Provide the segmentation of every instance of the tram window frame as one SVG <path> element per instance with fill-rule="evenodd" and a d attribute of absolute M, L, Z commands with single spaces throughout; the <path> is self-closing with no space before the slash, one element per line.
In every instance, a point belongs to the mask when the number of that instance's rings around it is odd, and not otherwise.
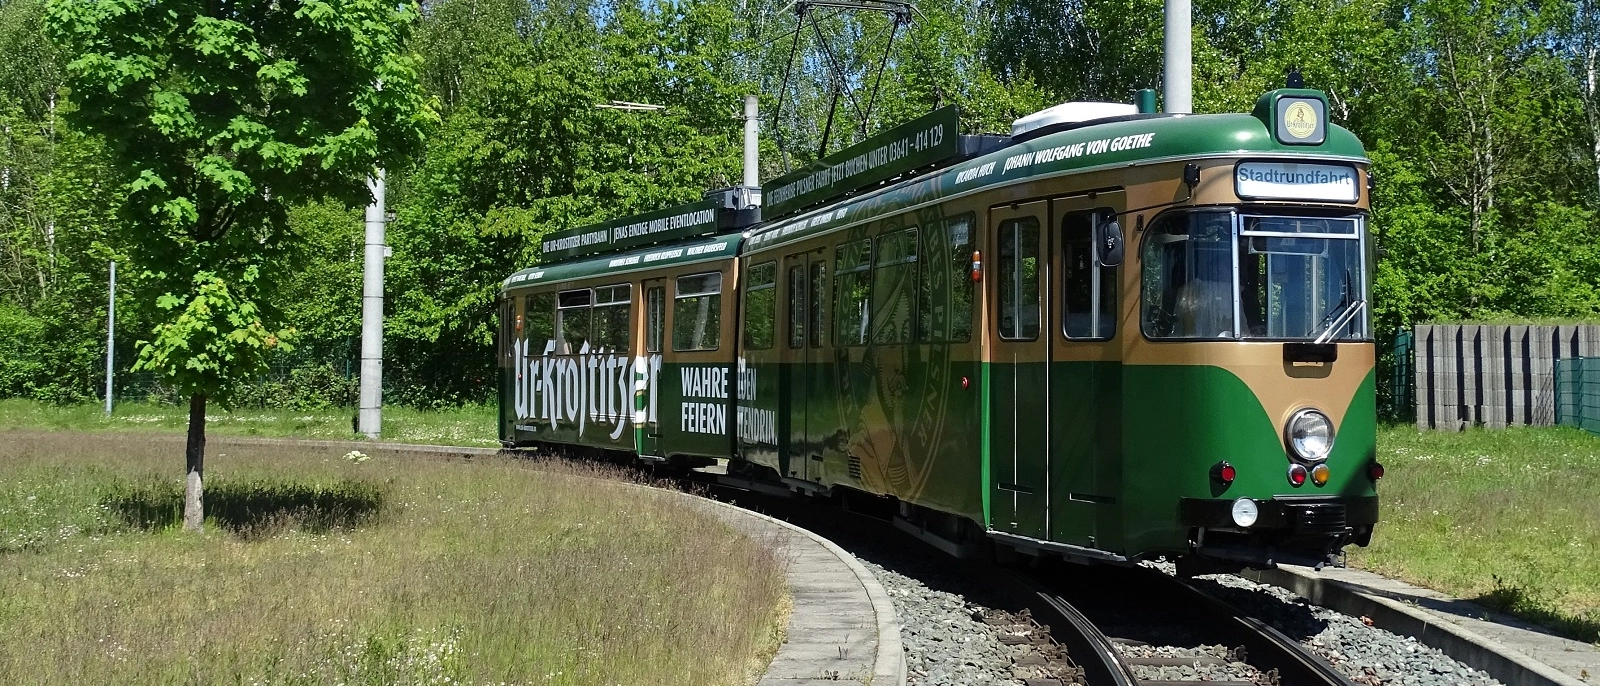
<path fill-rule="evenodd" d="M 591 288 L 582 288 L 557 292 L 556 330 L 557 350 L 558 354 L 581 354 L 589 342 L 592 333 L 593 319 L 592 311 L 593 293 Z M 583 326 L 574 326 L 573 329 L 582 328 L 582 338 L 578 339 L 577 346 L 568 336 L 568 326 L 567 321 L 569 317 L 577 317 L 581 311 Z"/>
<path fill-rule="evenodd" d="M 1104 207 L 1067 213 L 1062 218 L 1060 229 L 1062 240 L 1061 319 L 1063 336 L 1070 341 L 1105 341 L 1113 339 L 1116 333 L 1118 305 L 1117 267 L 1102 264 L 1096 237 L 1104 221 L 1114 210 Z M 1086 331 L 1074 331 L 1074 315 L 1089 318 L 1082 322 L 1089 325 Z M 1088 303 L 1074 303 L 1074 297 L 1088 295 Z M 1075 304 L 1084 305 L 1084 311 L 1079 313 L 1072 311 Z M 1084 233 L 1081 237 L 1070 236 L 1068 232 L 1080 230 Z M 1084 220 L 1083 225 L 1069 228 L 1069 224 Z M 1089 258 L 1087 263 L 1075 261 L 1084 257 Z M 1087 286 L 1087 293 L 1075 290 Z M 1076 281 L 1086 277 L 1087 284 Z M 1072 252 L 1074 247 L 1081 249 L 1079 253 Z"/>
<path fill-rule="evenodd" d="M 1008 341 L 1032 341 L 1038 339 L 1042 316 L 1042 294 L 1040 285 L 1043 265 L 1041 244 L 1042 224 L 1036 216 L 1028 215 L 1005 220 L 1001 223 L 997 232 L 997 314 L 995 322 L 1000 339 Z M 1025 245 L 1016 236 L 1018 227 L 1024 227 L 1022 231 L 1032 230 L 1032 256 L 1017 255 Z M 1025 315 L 1024 288 L 1031 288 L 1033 317 L 1030 323 Z M 1025 282 L 1026 262 L 1029 258 L 1033 260 L 1031 286 Z M 1014 302 L 1008 304 L 1007 299 L 1009 293 Z M 1009 231 L 1014 237 L 1010 240 L 1006 239 Z M 1007 247 L 1013 248 L 1011 253 L 1007 253 Z"/>
<path fill-rule="evenodd" d="M 591 344 L 594 349 L 615 352 L 630 350 L 631 338 L 631 283 L 595 287 L 591 321 Z M 620 333 L 620 343 L 616 338 Z"/>
<path fill-rule="evenodd" d="M 1150 221 L 1143 233 L 1140 248 L 1140 331 L 1147 340 L 1184 342 L 1205 341 L 1237 341 L 1240 312 L 1238 287 L 1237 228 L 1239 217 L 1237 208 L 1165 211 Z M 1207 229 L 1211 234 L 1199 234 L 1207 245 L 1222 245 L 1202 252 L 1185 246 L 1181 273 L 1156 252 L 1173 243 L 1195 241 L 1197 227 Z M 1181 274 L 1182 285 L 1173 290 L 1167 287 L 1175 272 Z M 1181 222 L 1183 234 L 1172 233 L 1171 228 Z M 1219 255 L 1226 255 L 1226 263 L 1215 263 Z M 1218 241 L 1214 233 L 1222 228 L 1222 240 Z M 1225 281 L 1201 276 L 1225 276 Z M 1196 224 L 1208 217 L 1211 224 Z M 1195 307 L 1196 300 L 1210 307 Z M 1196 330 L 1186 334 L 1180 326 Z M 1168 327 L 1166 332 L 1157 332 L 1160 326 Z M 1226 307 L 1220 307 L 1225 295 Z M 1203 321 L 1200 317 L 1209 317 L 1212 321 Z M 1217 334 L 1201 333 L 1216 330 Z"/>
<path fill-rule="evenodd" d="M 775 341 L 777 283 L 776 279 L 777 261 L 769 261 L 747 267 L 744 312 L 744 347 L 751 350 L 771 350 Z"/>
<path fill-rule="evenodd" d="M 871 237 L 839 244 L 835 250 L 834 293 L 834 306 L 835 344 L 842 347 L 855 347 L 868 345 L 871 328 L 871 304 L 873 243 Z M 851 315 L 847 320 L 846 313 Z"/>
<path fill-rule="evenodd" d="M 972 267 L 971 256 L 976 249 L 976 214 L 971 212 L 923 227 L 921 248 L 927 259 L 918 258 L 928 267 L 919 270 L 918 341 L 932 343 L 966 343 L 972 340 L 974 305 L 977 288 L 971 276 Z M 939 278 L 946 278 L 949 286 L 948 299 L 943 302 L 936 302 L 935 287 L 940 284 Z"/>
<path fill-rule="evenodd" d="M 788 286 L 787 337 L 789 349 L 802 349 L 806 342 L 806 331 L 808 316 L 807 301 L 809 292 L 806 288 L 806 268 L 804 263 L 790 265 L 787 271 Z"/>
<path fill-rule="evenodd" d="M 646 323 L 646 353 L 661 353 L 662 349 L 665 329 L 665 287 L 659 285 L 647 288 L 645 293 Z"/>
<path fill-rule="evenodd" d="M 869 296 L 872 327 L 869 337 L 873 344 L 898 345 L 914 343 L 917 321 L 916 312 L 919 274 L 918 263 L 920 245 L 917 226 L 881 234 L 874 240 L 873 271 Z M 905 315 L 898 319 L 891 318 L 895 308 L 904 305 Z"/>
<path fill-rule="evenodd" d="M 823 259 L 815 259 L 810 262 L 808 275 L 807 308 L 807 327 L 808 344 L 810 348 L 822 348 L 826 340 L 826 319 L 828 284 L 827 261 Z"/>
<path fill-rule="evenodd" d="M 555 340 L 556 292 L 546 292 L 530 294 L 524 297 L 521 338 L 530 343 L 529 354 L 542 355 L 551 342 Z M 542 318 L 534 317 L 537 313 L 542 313 Z"/>
<path fill-rule="evenodd" d="M 679 276 L 674 281 L 674 294 L 672 343 L 674 352 L 700 352 L 719 350 L 722 324 L 722 302 L 723 276 L 721 270 Z M 701 298 L 708 299 L 699 313 L 689 313 L 688 308 L 699 304 Z M 692 329 L 685 329 L 681 325 L 684 320 L 693 317 L 698 323 Z M 703 280 L 696 290 L 695 278 Z M 685 291 L 685 283 L 690 283 L 690 290 Z"/>

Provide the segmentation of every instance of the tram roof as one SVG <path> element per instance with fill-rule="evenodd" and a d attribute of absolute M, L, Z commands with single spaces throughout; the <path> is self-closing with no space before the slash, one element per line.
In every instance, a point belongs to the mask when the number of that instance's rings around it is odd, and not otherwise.
<path fill-rule="evenodd" d="M 1223 157 L 1299 159 L 1309 161 L 1368 163 L 1363 146 L 1353 133 L 1331 124 L 1321 145 L 1286 145 L 1278 142 L 1264 121 L 1251 114 L 1237 113 L 1143 118 L 1081 127 L 1026 140 L 922 176 L 913 177 L 885 188 L 822 206 L 796 216 L 768 223 L 755 230 L 745 244 L 745 251 L 777 245 L 892 214 L 937 200 L 947 200 L 986 189 L 1027 180 L 1130 166 Z"/>
<path fill-rule="evenodd" d="M 605 275 L 618 275 L 673 266 L 735 258 L 743 235 L 737 232 L 721 235 L 672 244 L 654 246 L 629 252 L 608 254 L 589 259 L 534 266 L 520 270 L 502 282 L 502 291 Z"/>

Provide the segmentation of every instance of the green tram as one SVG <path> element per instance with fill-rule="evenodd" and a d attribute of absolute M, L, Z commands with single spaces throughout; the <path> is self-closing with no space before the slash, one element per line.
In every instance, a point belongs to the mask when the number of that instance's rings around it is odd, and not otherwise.
<path fill-rule="evenodd" d="M 1377 520 L 1374 368 L 1369 299 L 1373 257 L 1367 228 L 1368 161 L 1357 138 L 1327 121 L 1325 94 L 1297 89 L 1267 92 L 1251 114 L 1173 115 L 1099 109 L 1075 118 L 1068 104 L 1018 122 L 1010 138 L 955 136 L 954 113 L 929 115 L 764 186 L 766 219 L 754 222 L 753 199 L 711 201 L 560 233 L 545 242 L 543 263 L 506 278 L 501 301 L 501 441 L 509 447 L 579 446 L 712 473 L 746 487 L 823 496 L 849 492 L 894 499 L 900 526 L 958 554 L 988 545 L 1082 561 L 1123 562 L 1167 556 L 1187 574 L 1287 562 L 1321 566 L 1350 544 L 1367 545 Z"/>

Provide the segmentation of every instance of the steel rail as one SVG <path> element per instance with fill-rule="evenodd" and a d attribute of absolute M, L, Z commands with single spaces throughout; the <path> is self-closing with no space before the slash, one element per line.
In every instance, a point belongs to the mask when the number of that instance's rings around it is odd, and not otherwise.
<path fill-rule="evenodd" d="M 1157 602 L 1169 609 L 1179 609 L 1202 629 L 1207 643 L 1230 645 L 1230 659 L 1246 663 L 1270 679 L 1273 686 L 1357 686 L 1353 681 L 1294 639 L 1192 585 L 1153 570 L 1124 568 L 1115 570 L 1129 589 L 1129 597 L 1137 592 L 1140 597 L 1118 606 Z M 1066 647 L 1070 657 L 1083 671 L 1085 682 L 1091 686 L 1176 686 L 1190 684 L 1251 686 L 1252 682 L 1139 679 L 1133 666 L 1184 666 L 1217 658 L 1151 657 L 1125 657 L 1114 646 L 1120 640 L 1107 635 L 1090 617 L 1073 604 L 1070 597 L 1084 592 L 1080 589 L 1057 591 L 1061 583 L 1042 578 L 1036 573 L 1025 575 L 1003 569 L 1000 574 L 1016 591 L 1032 595 L 1038 601 L 1031 606 L 1047 611 L 1053 638 Z M 1092 591 L 1102 595 L 1115 590 L 1096 586 Z"/>

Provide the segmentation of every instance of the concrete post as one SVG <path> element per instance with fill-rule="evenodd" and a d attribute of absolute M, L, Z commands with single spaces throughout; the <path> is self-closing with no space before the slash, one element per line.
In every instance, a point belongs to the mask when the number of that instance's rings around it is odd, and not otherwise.
<path fill-rule="evenodd" d="M 759 170 L 758 166 L 759 138 L 758 95 L 746 95 L 744 101 L 744 119 L 743 186 L 754 187 L 759 185 Z"/>
<path fill-rule="evenodd" d="M 1165 0 L 1164 69 L 1164 110 L 1170 113 L 1192 113 L 1192 37 L 1191 0 Z"/>
<path fill-rule="evenodd" d="M 113 406 L 114 346 L 116 271 L 116 262 L 111 260 L 109 270 L 108 325 L 105 382 L 104 413 L 108 417 L 112 414 Z"/>
<path fill-rule="evenodd" d="M 358 422 L 359 432 L 370 438 L 378 438 L 381 432 L 381 409 L 383 326 L 383 295 L 385 246 L 385 196 L 384 173 L 381 169 L 367 181 L 374 200 L 366 209 L 363 284 L 361 354 L 359 395 L 360 403 Z"/>

